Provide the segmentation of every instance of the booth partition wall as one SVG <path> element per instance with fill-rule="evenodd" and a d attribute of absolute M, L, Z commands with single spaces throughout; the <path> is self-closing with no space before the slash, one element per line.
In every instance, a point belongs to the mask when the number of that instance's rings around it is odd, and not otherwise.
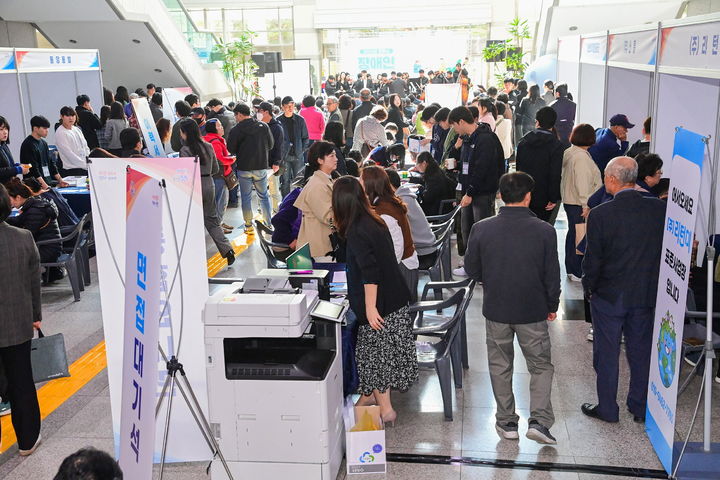
<path fill-rule="evenodd" d="M 606 73 L 607 31 L 606 33 L 581 36 L 580 43 L 579 87 L 576 99 L 578 106 L 576 124 L 587 123 L 596 128 L 604 127 L 607 121 L 604 109 L 604 99 L 606 95 Z"/>
<path fill-rule="evenodd" d="M 30 133 L 30 117 L 37 115 L 45 116 L 52 125 L 60 119 L 59 110 L 64 106 L 75 107 L 77 94 L 87 94 L 98 114 L 103 102 L 102 82 L 98 50 L 23 49 L 0 49 L 0 92 L 2 92 L 3 115 L 7 118 L 11 126 L 11 150 L 15 159 L 19 161 L 19 151 L 23 138 Z M 50 144 L 54 144 L 54 129 L 50 128 L 46 141 Z"/>
<path fill-rule="evenodd" d="M 579 85 L 580 36 L 572 36 L 570 37 L 562 37 L 558 39 L 557 62 L 557 76 L 556 74 L 557 83 L 564 83 L 568 85 L 568 90 L 577 100 Z"/>
<path fill-rule="evenodd" d="M 607 95 L 605 97 L 605 124 L 614 114 L 625 114 L 636 127 L 628 131 L 628 140 L 631 144 L 642 137 L 642 125 L 645 119 L 651 115 L 657 48 L 657 26 L 652 26 L 648 28 L 611 32 L 608 37 Z"/>

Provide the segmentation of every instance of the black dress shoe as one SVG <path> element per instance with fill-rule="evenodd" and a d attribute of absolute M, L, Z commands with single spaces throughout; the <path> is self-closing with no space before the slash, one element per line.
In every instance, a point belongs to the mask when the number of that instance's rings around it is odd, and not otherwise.
<path fill-rule="evenodd" d="M 633 414 L 633 421 L 636 423 L 644 423 L 645 421 L 645 416 L 639 416 L 634 414 L 628 408 L 628 412 L 632 414 Z"/>
<path fill-rule="evenodd" d="M 599 405 L 590 403 L 586 403 L 581 406 L 581 412 L 590 417 L 594 418 L 610 423 L 617 423 L 619 420 L 608 420 L 604 418 L 599 414 L 598 409 Z"/>
<path fill-rule="evenodd" d="M 231 250 L 226 253 L 225 257 L 227 261 L 228 266 L 230 266 L 234 263 L 236 258 L 233 250 Z"/>

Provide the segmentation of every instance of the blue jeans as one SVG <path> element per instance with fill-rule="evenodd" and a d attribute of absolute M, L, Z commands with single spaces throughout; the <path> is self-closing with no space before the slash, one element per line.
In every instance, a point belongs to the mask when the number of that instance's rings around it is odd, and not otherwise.
<path fill-rule="evenodd" d="M 296 157 L 288 155 L 285 159 L 285 170 L 282 176 L 280 189 L 283 199 L 290 192 L 293 180 L 298 174 L 304 171 L 305 165 L 304 156 Z"/>
<path fill-rule="evenodd" d="M 271 225 L 271 217 L 270 200 L 268 194 L 268 185 L 267 170 L 254 170 L 250 171 L 238 170 L 237 174 L 239 182 L 239 188 L 243 218 L 246 226 L 252 225 L 253 214 L 252 205 L 252 189 L 255 188 L 259 201 L 264 221 L 267 225 Z"/>
<path fill-rule="evenodd" d="M 224 178 L 213 178 L 214 183 L 215 187 L 215 201 L 217 206 L 218 216 L 221 222 L 222 222 L 228 201 L 228 190 Z"/>

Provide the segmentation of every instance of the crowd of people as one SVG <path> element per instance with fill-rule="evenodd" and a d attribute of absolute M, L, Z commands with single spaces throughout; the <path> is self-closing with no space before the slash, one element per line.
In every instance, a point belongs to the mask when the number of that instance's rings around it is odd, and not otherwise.
<path fill-rule="evenodd" d="M 657 284 L 667 183 L 662 177 L 662 159 L 649 151 L 651 119 L 644 119 L 642 139 L 630 146 L 626 135 L 635 125 L 623 114 L 613 114 L 606 129 L 575 123 L 576 106 L 566 84 L 528 85 L 526 81 L 506 78 L 502 88 L 473 86 L 461 61 L 454 70 L 409 74 L 331 75 L 323 84 L 323 96 L 306 95 L 298 105 L 291 96 L 226 104 L 213 97 L 203 106 L 194 93 L 174 103 L 175 123 L 163 117 L 163 94 L 152 84 L 131 94 L 123 87 L 105 91 L 105 103 L 97 116 L 86 94 L 77 97 L 77 107 L 62 107 L 55 133 L 58 156 L 52 156 L 45 138 L 51 125 L 47 118 L 35 116 L 16 163 L 8 148 L 10 125 L 0 116 L 0 213 L 3 219 L 0 241 L 25 246 L 24 267 L 36 272 L 59 254 L 60 244 L 35 247 L 28 240 L 56 239 L 79 221 L 56 190 L 68 175 L 87 175 L 87 157 L 143 157 L 143 143 L 131 99 L 147 98 L 166 153 L 199 158 L 205 228 L 229 266 L 236 258 L 227 236 L 237 228 L 252 236 L 257 204 L 262 223 L 273 228 L 274 254 L 281 260 L 307 243 L 314 261 L 343 263 L 347 271 L 350 324 L 356 327 L 356 381 L 350 390 L 361 394 L 357 405 L 379 405 L 385 423 L 397 419 L 390 392 L 408 390 L 419 377 L 409 304 L 417 299 L 419 273 L 433 265 L 439 254 L 428 218 L 461 207 L 456 243 L 461 262 L 452 273 L 482 282 L 491 382 L 498 406 L 496 429 L 503 439 L 518 439 L 518 421 L 512 388 L 513 342 L 517 336 L 531 375 L 531 415 L 526 436 L 546 445 L 557 442 L 550 431 L 554 420 L 550 396 L 553 375 L 548 324 L 557 317 L 561 284 L 555 223 L 562 204 L 567 220 L 564 264 L 569 281 L 582 282 L 597 380 L 598 402 L 581 405 L 584 414 L 609 422 L 618 422 L 617 387 L 621 338 L 624 334 L 631 374 L 627 406 L 636 421 L 644 421 L 654 301 Z M 0 333 L 0 356 L 7 367 L 27 368 L 32 324 L 39 328 L 40 314 L 34 298 L 25 305 L 22 318 L 1 321 L 23 325 L 17 337 Z M 35 400 L 17 408 L 15 401 L 30 387 L 9 376 L 8 399 L 19 415 L 18 433 L 22 452 L 31 452 L 40 440 Z M 461 106 L 422 102 L 427 83 L 461 83 L 464 101 Z M 226 217 L 228 208 L 241 208 L 243 224 L 236 227 Z M 62 277 L 62 272 L 47 271 L 46 282 Z M 40 286 L 29 275 L 26 293 Z M 10 218 L 11 207 L 20 213 Z"/>

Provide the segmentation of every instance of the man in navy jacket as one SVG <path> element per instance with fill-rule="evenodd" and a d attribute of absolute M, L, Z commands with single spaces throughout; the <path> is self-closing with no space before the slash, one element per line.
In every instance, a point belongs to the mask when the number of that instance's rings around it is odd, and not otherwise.
<path fill-rule="evenodd" d="M 638 167 L 636 161 L 628 156 L 611 159 L 606 168 L 604 180 L 606 190 L 614 198 L 592 209 L 587 220 L 587 246 L 583 261 L 583 285 L 586 297 L 590 300 L 594 330 L 593 361 L 597 377 L 598 404 L 583 403 L 582 410 L 586 415 L 609 422 L 619 422 L 619 408 L 617 402 L 619 359 L 621 337 L 624 333 L 630 374 L 630 385 L 626 406 L 637 422 L 643 421 L 645 417 L 652 337 L 666 204 L 659 199 L 643 197 L 635 188 Z"/>
<path fill-rule="evenodd" d="M 610 128 L 596 129 L 596 142 L 588 151 L 602 173 L 609 161 L 616 157 L 623 156 L 627 152 L 629 145 L 627 138 L 627 131 L 635 126 L 630 122 L 625 114 L 616 114 L 610 120 Z"/>

